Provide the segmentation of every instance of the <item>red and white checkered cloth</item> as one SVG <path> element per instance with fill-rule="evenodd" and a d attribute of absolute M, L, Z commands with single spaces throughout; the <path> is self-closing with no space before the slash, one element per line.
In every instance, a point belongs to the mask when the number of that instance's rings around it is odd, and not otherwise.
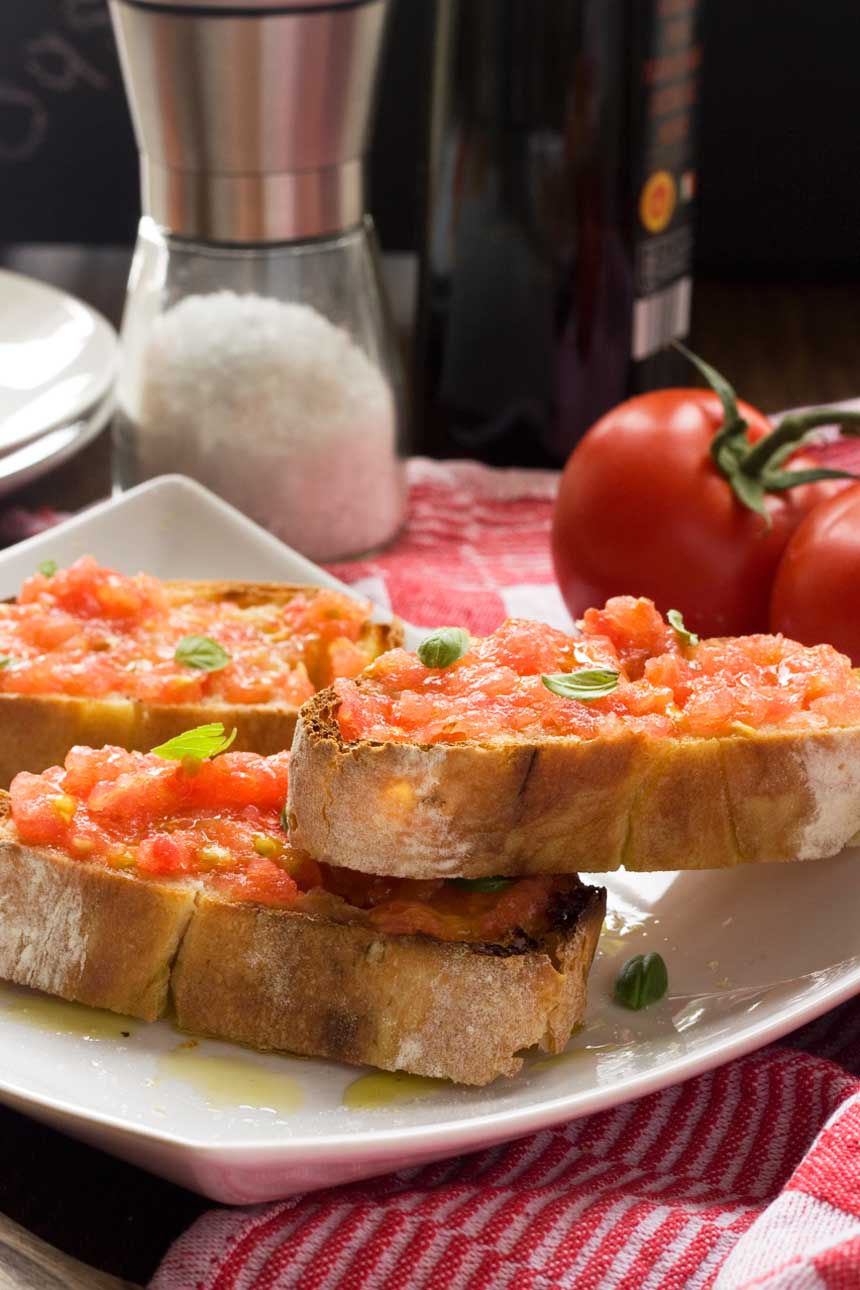
<path fill-rule="evenodd" d="M 524 1290 L 647 1290 L 713 1287 L 718 1290 L 849 1290 L 860 1285 L 860 1046 L 859 1001 L 844 1005 L 782 1043 L 639 1101 L 475 1155 L 249 1209 L 210 1211 L 173 1245 L 150 1290 L 421 1290 L 425 1287 Z M 409 525 L 393 549 L 360 564 L 337 566 L 333 571 L 416 624 L 460 623 L 479 633 L 493 628 L 505 614 L 533 615 L 564 626 L 570 623 L 554 585 L 547 544 L 556 475 L 548 472 L 496 471 L 471 463 L 436 463 L 413 461 Z M 852 467 L 860 467 L 860 449 L 850 451 Z"/>

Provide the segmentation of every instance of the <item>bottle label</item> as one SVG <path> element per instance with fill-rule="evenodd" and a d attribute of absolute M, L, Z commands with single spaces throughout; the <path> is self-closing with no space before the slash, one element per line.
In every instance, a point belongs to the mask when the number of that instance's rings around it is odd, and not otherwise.
<path fill-rule="evenodd" d="M 634 178 L 633 246 L 635 295 L 631 347 L 633 361 L 644 360 L 689 331 L 691 295 L 692 209 L 696 186 L 694 163 L 694 112 L 698 97 L 702 48 L 696 33 L 701 0 L 658 0 L 651 6 L 640 6 L 637 23 L 638 75 L 637 113 L 634 129 L 638 166 Z"/>
<path fill-rule="evenodd" d="M 639 361 L 655 353 L 673 340 L 687 335 L 689 330 L 692 293 L 692 277 L 685 275 L 667 286 L 635 300 L 633 311 L 632 355 L 633 361 Z"/>

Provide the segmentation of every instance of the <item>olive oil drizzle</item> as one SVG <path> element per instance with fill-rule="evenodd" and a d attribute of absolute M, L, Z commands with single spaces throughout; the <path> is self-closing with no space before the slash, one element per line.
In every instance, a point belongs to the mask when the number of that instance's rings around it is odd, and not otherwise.
<path fill-rule="evenodd" d="M 397 1104 L 427 1099 L 451 1087 L 450 1081 L 398 1072 L 377 1071 L 361 1076 L 348 1085 L 343 1094 L 343 1105 L 352 1110 L 374 1110 Z"/>
<path fill-rule="evenodd" d="M 304 1089 L 299 1081 L 289 1075 L 260 1066 L 245 1058 L 210 1054 L 182 1044 L 158 1058 L 156 1065 L 160 1076 L 183 1082 L 203 1098 L 208 1107 L 219 1110 L 259 1110 L 272 1112 L 279 1116 L 293 1114 L 301 1108 L 305 1099 Z"/>

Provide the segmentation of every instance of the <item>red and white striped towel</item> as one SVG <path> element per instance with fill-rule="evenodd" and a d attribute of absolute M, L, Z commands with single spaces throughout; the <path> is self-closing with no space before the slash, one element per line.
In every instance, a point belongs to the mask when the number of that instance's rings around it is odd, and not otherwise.
<path fill-rule="evenodd" d="M 860 1001 L 844 1005 L 783 1043 L 642 1100 L 475 1155 L 246 1210 L 212 1210 L 174 1244 L 152 1283 L 152 1290 L 418 1290 L 423 1287 L 528 1290 L 575 1287 L 588 1290 L 713 1287 L 717 1290 L 849 1290 L 860 1285 L 860 1078 Z M 553 584 L 547 536 L 557 475 L 418 460 L 411 464 L 411 508 L 409 526 L 393 549 L 360 564 L 340 566 L 333 571 L 417 624 L 461 623 L 478 632 L 493 628 L 505 614 L 536 615 L 562 626 L 570 623 Z"/>

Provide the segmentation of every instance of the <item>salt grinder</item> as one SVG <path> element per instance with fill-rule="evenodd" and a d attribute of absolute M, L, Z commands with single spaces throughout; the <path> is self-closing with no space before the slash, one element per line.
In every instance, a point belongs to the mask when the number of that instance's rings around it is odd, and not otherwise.
<path fill-rule="evenodd" d="M 202 482 L 288 543 L 316 560 L 335 560 L 376 549 L 396 534 L 405 512 L 401 365 L 381 286 L 372 227 L 364 207 L 363 161 L 386 12 L 386 0 L 254 0 L 249 4 L 216 0 L 109 0 L 140 154 L 143 210 L 126 300 L 114 436 L 114 473 L 120 488 L 166 472 L 181 472 Z"/>
<path fill-rule="evenodd" d="M 168 5 L 142 0 L 109 0 L 140 155 L 143 210 L 159 225 L 177 235 L 220 243 L 280 242 L 324 236 L 359 224 L 364 213 L 363 161 L 386 12 L 386 0 L 303 0 L 293 5 L 279 0 L 172 0 Z"/>

